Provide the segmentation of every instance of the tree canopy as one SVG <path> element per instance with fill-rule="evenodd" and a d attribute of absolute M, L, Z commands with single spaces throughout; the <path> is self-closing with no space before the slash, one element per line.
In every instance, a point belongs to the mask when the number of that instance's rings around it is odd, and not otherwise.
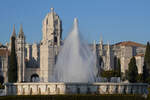
<path fill-rule="evenodd" d="M 11 37 L 11 52 L 9 62 L 8 75 L 8 82 L 17 82 L 17 59 L 16 55 L 15 42 L 15 37 Z"/>
<path fill-rule="evenodd" d="M 129 69 L 128 67 L 128 76 L 127 77 L 129 82 L 133 83 L 137 82 L 138 72 L 138 70 L 136 65 L 136 61 L 135 57 L 132 57 L 128 65 Z"/>
<path fill-rule="evenodd" d="M 144 58 L 143 72 L 142 76 L 143 80 L 143 82 L 148 83 L 150 83 L 150 45 L 148 41 L 147 44 Z"/>

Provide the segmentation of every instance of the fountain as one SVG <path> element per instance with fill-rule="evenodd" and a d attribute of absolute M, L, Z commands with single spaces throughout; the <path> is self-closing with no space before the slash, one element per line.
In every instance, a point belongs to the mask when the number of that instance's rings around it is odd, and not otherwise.
<path fill-rule="evenodd" d="M 6 95 L 36 95 L 43 94 L 41 95 L 70 94 L 148 94 L 147 87 L 149 86 L 145 83 L 121 83 L 96 82 L 97 67 L 96 66 L 96 58 L 95 54 L 91 51 L 88 45 L 82 38 L 79 33 L 78 25 L 78 21 L 75 17 L 73 28 L 71 32 L 67 38 L 66 39 L 63 46 L 60 51 L 54 71 L 53 80 L 53 82 L 27 83 L 9 83 L 5 84 L 5 87 Z"/>
<path fill-rule="evenodd" d="M 78 21 L 76 17 L 74 20 L 73 28 L 69 35 L 66 39 L 62 48 L 59 54 L 58 59 L 56 63 L 55 69 L 54 72 L 54 81 L 59 82 L 79 82 L 90 83 L 95 82 L 96 75 L 97 71 L 96 66 L 96 57 L 90 49 L 88 45 L 82 38 L 79 33 L 78 25 Z"/>

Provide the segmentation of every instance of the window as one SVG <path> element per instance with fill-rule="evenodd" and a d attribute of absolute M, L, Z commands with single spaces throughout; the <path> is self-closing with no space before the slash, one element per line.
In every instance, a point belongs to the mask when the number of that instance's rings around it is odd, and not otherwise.
<path fill-rule="evenodd" d="M 40 80 L 39 75 L 35 73 L 36 74 L 32 74 L 31 76 L 31 80 L 30 78 L 31 82 L 39 82 Z"/>
<path fill-rule="evenodd" d="M 48 18 L 46 21 L 46 24 L 48 24 Z"/>
<path fill-rule="evenodd" d="M 57 45 L 57 37 L 55 35 L 54 40 L 55 45 Z"/>

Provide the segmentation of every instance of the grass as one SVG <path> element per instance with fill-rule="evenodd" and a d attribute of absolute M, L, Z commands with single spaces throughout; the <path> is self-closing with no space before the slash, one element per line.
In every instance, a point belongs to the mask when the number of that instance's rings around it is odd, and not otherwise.
<path fill-rule="evenodd" d="M 101 95 L 34 95 L 32 96 L 28 95 L 24 96 L 26 95 L 18 96 L 4 96 L 0 97 L 0 100 L 150 100 L 150 95 L 146 98 L 145 98 L 141 95 L 133 95 L 117 94 L 111 94 L 113 95 L 109 94 L 105 94 Z"/>

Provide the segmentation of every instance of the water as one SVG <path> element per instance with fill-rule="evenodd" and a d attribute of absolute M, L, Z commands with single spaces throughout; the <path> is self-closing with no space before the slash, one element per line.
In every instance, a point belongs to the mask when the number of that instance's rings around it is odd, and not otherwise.
<path fill-rule="evenodd" d="M 88 44 L 85 43 L 79 33 L 78 25 L 78 21 L 76 17 L 74 20 L 73 28 L 69 35 L 65 40 L 64 44 L 58 56 L 58 57 L 54 71 L 54 81 L 57 82 L 83 82 L 85 83 L 90 82 L 95 82 L 97 70 L 96 65 L 96 57 L 89 47 Z"/>

